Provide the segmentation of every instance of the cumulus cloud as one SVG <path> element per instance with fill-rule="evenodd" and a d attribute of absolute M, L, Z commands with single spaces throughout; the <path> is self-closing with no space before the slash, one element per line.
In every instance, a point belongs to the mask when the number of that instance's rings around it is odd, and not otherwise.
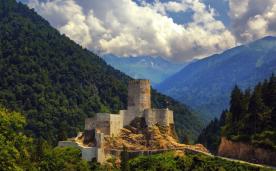
<path fill-rule="evenodd" d="M 150 55 L 155 56 L 162 56 L 172 60 L 188 60 L 196 57 L 205 56 L 235 46 L 235 38 L 222 22 L 215 19 L 215 10 L 205 5 L 199 0 L 187 0 L 162 3 L 157 1 L 151 4 L 144 2 L 139 5 L 131 0 L 53 0 L 49 1 L 29 0 L 28 5 L 44 17 L 55 27 L 75 41 L 85 47 L 97 52 L 107 53 L 111 53 L 122 56 Z M 184 25 L 177 24 L 167 14 L 168 11 L 178 12 L 182 11 L 184 12 L 188 9 L 193 10 L 192 22 Z M 251 22 L 262 22 L 257 20 Z"/>
<path fill-rule="evenodd" d="M 242 0 L 244 1 L 236 0 L 229 0 L 229 5 L 230 9 L 229 14 L 231 19 L 233 32 L 237 38 L 241 42 L 245 42 L 250 41 L 269 35 L 276 35 L 276 0 Z"/>

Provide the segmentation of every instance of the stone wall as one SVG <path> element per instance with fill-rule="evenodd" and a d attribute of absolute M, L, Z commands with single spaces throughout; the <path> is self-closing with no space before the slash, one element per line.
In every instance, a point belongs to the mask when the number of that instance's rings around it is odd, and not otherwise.
<path fill-rule="evenodd" d="M 78 144 L 76 142 L 70 141 L 59 141 L 58 144 L 59 147 L 78 147 Z"/>
<path fill-rule="evenodd" d="M 59 141 L 58 144 L 59 147 L 72 147 L 80 149 L 82 154 L 82 159 L 89 161 L 90 161 L 94 158 L 97 158 L 98 161 L 97 152 L 97 147 L 91 147 L 81 146 L 77 143 L 73 141 Z M 104 154 L 100 154 L 98 155 L 103 155 Z M 103 156 L 99 156 L 101 157 Z"/>
<path fill-rule="evenodd" d="M 97 158 L 97 152 L 96 154 L 97 148 L 95 147 L 79 147 L 82 153 L 82 159 L 89 161 L 90 161 L 94 158 L 98 159 Z"/>
<path fill-rule="evenodd" d="M 119 114 L 100 113 L 97 113 L 95 117 L 91 118 L 86 118 L 85 121 L 85 130 L 91 130 L 96 129 L 106 135 L 111 135 L 116 136 L 118 135 L 120 130 L 123 126 L 123 116 Z"/>
<path fill-rule="evenodd" d="M 110 116 L 110 136 L 115 136 L 119 135 L 120 131 L 123 127 L 123 117 L 121 115 L 115 114 L 117 115 L 113 114 L 111 115 Z"/>
<path fill-rule="evenodd" d="M 120 113 L 121 117 L 123 121 L 123 126 L 126 126 L 130 124 L 132 120 L 133 120 L 137 117 L 143 117 L 143 115 L 144 117 L 143 112 L 139 111 L 137 108 L 133 107 L 129 107 L 128 110 L 121 110 Z"/>
<path fill-rule="evenodd" d="M 137 109 L 141 112 L 147 109 L 151 108 L 151 99 L 150 84 L 149 80 L 133 80 L 129 82 L 128 89 L 128 110 L 130 107 L 134 107 Z"/>
<path fill-rule="evenodd" d="M 146 111 L 145 109 L 144 115 L 146 122 L 148 126 L 154 125 L 158 123 L 158 124 L 166 126 L 169 126 L 174 123 L 173 116 L 173 111 L 172 111 L 168 109 L 147 109 Z"/>
<path fill-rule="evenodd" d="M 156 122 L 162 125 L 164 125 L 169 126 L 169 125 L 174 123 L 173 118 L 173 111 L 172 111 L 168 109 L 153 109 L 154 112 L 156 116 Z"/>

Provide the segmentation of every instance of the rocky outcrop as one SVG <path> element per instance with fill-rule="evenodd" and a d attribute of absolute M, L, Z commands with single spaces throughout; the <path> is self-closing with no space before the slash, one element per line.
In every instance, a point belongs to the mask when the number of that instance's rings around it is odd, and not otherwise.
<path fill-rule="evenodd" d="M 218 155 L 235 159 L 244 160 L 249 162 L 266 164 L 269 165 L 276 165 L 276 151 L 273 151 L 261 148 L 255 147 L 252 145 L 241 142 L 235 142 L 231 141 L 224 137 L 222 137 L 218 152 Z"/>
<path fill-rule="evenodd" d="M 105 145 L 106 149 L 121 150 L 125 147 L 130 151 L 135 151 L 138 153 L 143 153 L 146 151 L 152 153 L 158 153 L 175 149 L 182 149 L 186 148 L 208 153 L 210 152 L 201 144 L 191 145 L 183 144 L 179 143 L 179 141 L 174 129 L 174 125 L 168 126 L 164 126 L 156 124 L 156 125 L 149 127 L 146 124 L 144 118 L 135 118 L 131 123 L 131 124 L 122 129 L 119 136 L 115 137 L 105 137 Z"/>

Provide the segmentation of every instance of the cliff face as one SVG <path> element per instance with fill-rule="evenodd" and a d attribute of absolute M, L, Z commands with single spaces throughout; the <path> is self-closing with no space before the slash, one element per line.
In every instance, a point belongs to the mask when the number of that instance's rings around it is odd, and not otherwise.
<path fill-rule="evenodd" d="M 257 148 L 251 145 L 240 142 L 234 142 L 229 140 L 224 137 L 222 137 L 218 152 L 218 155 L 235 159 L 238 159 L 247 161 L 255 163 L 260 163 L 270 165 L 275 165 L 276 161 L 276 151 L 273 151 L 261 148 Z"/>
<path fill-rule="evenodd" d="M 163 149 L 161 150 L 172 149 L 182 149 L 187 148 L 204 152 L 209 154 L 209 152 L 204 146 L 200 144 L 192 145 L 183 144 L 179 143 L 179 141 L 174 129 L 174 125 L 166 126 L 162 126 L 157 124 L 149 127 L 147 127 L 144 118 L 135 118 L 130 125 L 124 127 L 120 132 L 119 136 L 115 137 L 105 137 L 105 141 L 106 141 L 105 145 L 106 149 L 113 149 L 122 150 L 124 145 L 128 150 L 136 151 L 151 150 L 158 150 Z"/>

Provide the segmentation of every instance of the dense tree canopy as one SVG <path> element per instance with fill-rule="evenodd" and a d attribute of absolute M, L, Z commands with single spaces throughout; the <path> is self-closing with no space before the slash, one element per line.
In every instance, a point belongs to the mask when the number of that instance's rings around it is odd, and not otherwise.
<path fill-rule="evenodd" d="M 26 124 L 26 120 L 20 113 L 8 111 L 7 109 L 1 107 L 0 110 L 0 169 L 1 171 L 34 170 L 32 171 L 40 170 L 44 171 L 49 170 L 80 170 L 84 171 L 89 170 L 90 166 L 87 162 L 81 159 L 81 154 L 80 150 L 71 148 L 51 148 L 46 141 L 42 142 L 43 141 L 35 141 L 31 138 L 26 136 L 23 131 Z"/>
<path fill-rule="evenodd" d="M 276 78 L 273 74 L 268 81 L 267 79 L 261 83 L 257 84 L 253 90 L 248 89 L 243 92 L 237 85 L 233 90 L 231 95 L 230 108 L 229 112 L 225 111 L 222 113 L 220 121 L 216 119 L 209 124 L 203 131 L 199 136 L 198 141 L 206 145 L 211 151 L 216 151 L 219 144 L 220 137 L 225 136 L 229 139 L 236 141 L 243 141 L 254 145 L 260 147 L 276 150 L 276 82 Z"/>
<path fill-rule="evenodd" d="M 22 132 L 24 128 L 26 122 L 24 117 L 22 117 L 19 113 L 13 112 L 9 112 L 5 109 L 4 108 L 0 108 L 0 168 L 6 170 L 22 170 L 26 164 L 27 166 L 29 161 L 30 163 L 30 155 L 28 151 L 28 146 L 32 141 L 31 139 L 25 136 Z"/>
<path fill-rule="evenodd" d="M 132 159 L 130 159 L 128 163 L 130 170 L 136 170 L 143 171 L 141 170 L 158 171 L 235 171 L 239 170 L 244 171 L 250 171 L 254 170 L 265 171 L 269 171 L 273 169 L 259 168 L 246 164 L 240 164 L 242 163 L 228 161 L 221 159 L 198 154 L 196 155 L 187 154 L 183 156 L 179 156 L 173 153 L 167 153 L 165 154 L 160 154 L 149 156 L 142 156 Z"/>

